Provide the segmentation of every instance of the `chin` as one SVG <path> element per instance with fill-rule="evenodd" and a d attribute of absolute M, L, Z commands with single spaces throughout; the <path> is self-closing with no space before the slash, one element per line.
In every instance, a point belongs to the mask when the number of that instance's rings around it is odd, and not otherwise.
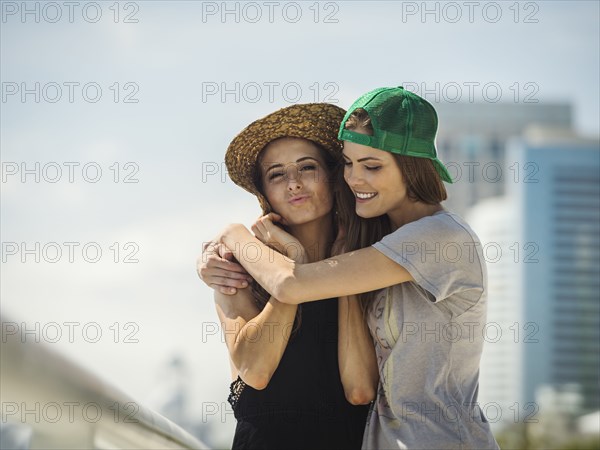
<path fill-rule="evenodd" d="M 312 220 L 310 217 L 308 217 L 296 214 L 288 214 L 290 215 L 283 216 L 281 217 L 285 217 L 285 220 L 289 227 L 290 226 L 294 226 L 301 225 Z"/>
<path fill-rule="evenodd" d="M 373 218 L 378 216 L 381 214 L 374 214 L 371 212 L 363 210 L 359 210 L 358 207 L 355 211 L 356 215 L 362 218 L 367 219 Z"/>
<path fill-rule="evenodd" d="M 297 226 L 313 222 L 321 219 L 327 216 L 330 213 L 323 214 L 313 213 L 303 215 L 301 214 L 296 214 L 295 216 L 291 216 L 286 217 L 287 222 L 289 225 L 293 225 Z"/>

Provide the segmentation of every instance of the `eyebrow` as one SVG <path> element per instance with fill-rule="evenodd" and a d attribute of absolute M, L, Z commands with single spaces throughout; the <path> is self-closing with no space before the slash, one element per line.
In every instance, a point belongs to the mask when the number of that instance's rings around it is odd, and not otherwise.
<path fill-rule="evenodd" d="M 320 162 L 315 158 L 308 156 L 300 158 L 297 161 L 296 159 L 296 163 L 299 163 L 307 160 L 311 160 L 316 162 L 320 164 Z M 272 165 L 268 167 L 267 166 L 266 172 L 267 172 L 273 169 L 278 168 L 284 167 L 284 165 L 280 163 L 276 163 Z"/>
<path fill-rule="evenodd" d="M 357 162 L 362 162 L 366 161 L 373 160 L 381 162 L 384 161 L 381 159 L 376 157 L 368 156 L 370 157 L 366 157 L 358 159 Z M 343 154 L 344 159 L 349 160 L 350 160 L 350 158 Z"/>

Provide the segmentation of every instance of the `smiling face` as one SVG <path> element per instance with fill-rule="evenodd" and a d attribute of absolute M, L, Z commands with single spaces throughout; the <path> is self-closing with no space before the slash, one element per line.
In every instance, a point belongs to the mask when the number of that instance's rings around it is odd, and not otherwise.
<path fill-rule="evenodd" d="M 305 139 L 285 137 L 277 139 L 269 143 L 262 151 L 258 162 L 261 173 L 262 190 L 273 210 L 282 216 L 290 226 L 305 224 L 328 216 L 333 206 L 333 198 L 328 170 L 325 162 L 318 147 L 313 143 Z"/>
<path fill-rule="evenodd" d="M 354 194 L 356 202 L 356 215 L 365 218 L 371 218 L 384 215 L 393 216 L 397 212 L 410 207 L 411 201 L 407 194 L 406 183 L 395 159 L 391 153 L 345 140 L 343 153 L 344 157 L 344 179 Z"/>

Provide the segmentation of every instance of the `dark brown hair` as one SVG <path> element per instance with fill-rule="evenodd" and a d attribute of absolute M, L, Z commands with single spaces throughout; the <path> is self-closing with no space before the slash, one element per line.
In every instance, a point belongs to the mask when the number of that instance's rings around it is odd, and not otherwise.
<path fill-rule="evenodd" d="M 341 187 L 336 194 L 341 224 L 346 230 L 346 252 L 367 247 L 377 242 L 392 231 L 390 220 L 386 214 L 378 217 L 366 219 L 356 215 L 355 206 L 356 201 L 353 193 L 343 178 L 343 174 L 338 177 L 338 182 Z M 447 195 L 445 187 L 431 160 L 428 159 L 396 154 L 392 154 L 406 184 L 407 196 L 412 201 L 435 205 L 446 199 Z M 369 115 L 366 110 L 359 108 L 352 113 L 345 124 L 345 128 L 351 130 L 357 130 L 373 136 L 373 129 Z M 377 291 L 372 291 L 358 295 L 365 314 L 369 304 Z"/>

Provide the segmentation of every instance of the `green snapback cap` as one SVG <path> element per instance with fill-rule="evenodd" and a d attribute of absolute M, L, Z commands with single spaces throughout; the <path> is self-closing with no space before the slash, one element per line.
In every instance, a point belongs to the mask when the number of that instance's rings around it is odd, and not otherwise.
<path fill-rule="evenodd" d="M 449 183 L 453 182 L 448 170 L 438 158 L 435 146 L 435 136 L 437 131 L 438 121 L 437 114 L 433 106 L 423 98 L 399 86 L 392 88 L 378 88 L 363 95 L 353 103 L 345 115 L 341 123 L 338 135 L 339 140 L 348 141 L 398 154 L 429 159 L 433 162 L 435 169 L 443 180 Z M 370 117 L 374 135 L 367 135 L 345 129 L 345 123 L 353 112 L 360 108 L 366 110 Z"/>

